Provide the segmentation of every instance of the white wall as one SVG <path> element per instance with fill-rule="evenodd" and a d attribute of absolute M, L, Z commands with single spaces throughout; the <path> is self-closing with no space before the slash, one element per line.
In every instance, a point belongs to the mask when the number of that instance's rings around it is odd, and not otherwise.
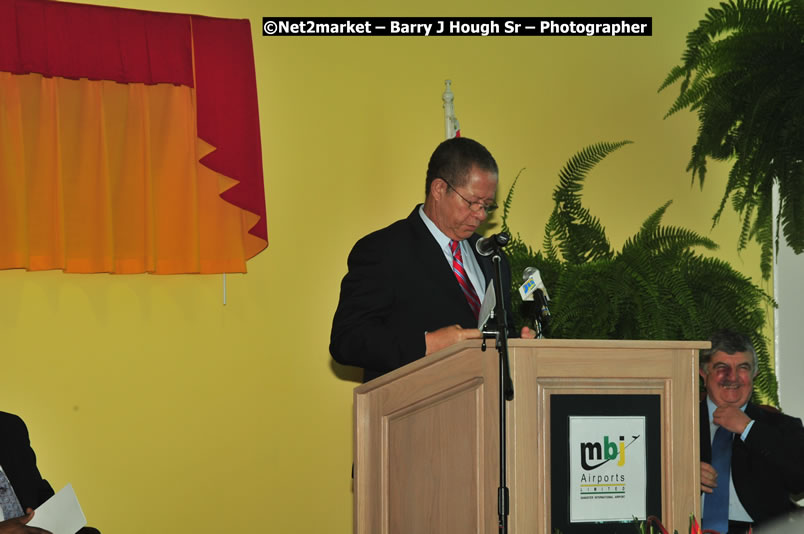
<path fill-rule="evenodd" d="M 779 251 L 775 286 L 776 286 L 775 297 L 779 305 L 776 315 L 776 356 L 781 408 L 788 414 L 804 418 L 804 389 L 801 385 L 801 380 L 804 376 L 804 328 L 802 328 L 802 317 L 804 317 L 804 255 L 795 255 L 787 245 L 782 244 Z"/>
<path fill-rule="evenodd" d="M 804 359 L 801 348 L 804 344 L 804 331 L 801 327 L 801 319 L 804 312 L 804 254 L 797 256 L 780 235 L 781 242 L 774 266 L 774 297 L 779 305 L 775 313 L 774 327 L 776 372 L 779 385 L 779 401 L 784 412 L 797 417 L 804 418 L 804 392 L 799 379 L 804 376 Z M 779 214 L 779 184 L 773 184 L 773 210 L 774 218 Z M 774 224 L 774 238 L 776 228 Z"/>

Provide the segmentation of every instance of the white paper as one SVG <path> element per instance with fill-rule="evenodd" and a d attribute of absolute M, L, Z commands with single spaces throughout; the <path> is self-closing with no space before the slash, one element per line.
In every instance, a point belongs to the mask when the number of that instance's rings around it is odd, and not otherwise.
<path fill-rule="evenodd" d="M 493 281 L 490 281 L 487 287 L 478 316 L 478 329 L 482 331 L 488 321 L 493 314 L 496 303 L 496 295 L 494 290 Z"/>
<path fill-rule="evenodd" d="M 37 508 L 33 518 L 27 525 L 38 527 L 49 531 L 55 534 L 74 534 L 88 523 L 87 522 L 71 484 L 67 484 L 65 487 Z"/>

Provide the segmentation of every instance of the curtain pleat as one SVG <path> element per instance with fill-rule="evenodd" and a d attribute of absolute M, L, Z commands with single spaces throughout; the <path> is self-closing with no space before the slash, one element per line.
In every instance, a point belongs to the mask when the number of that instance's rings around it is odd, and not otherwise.
<path fill-rule="evenodd" d="M 0 0 L 0 263 L 0 268 L 62 269 L 68 272 L 161 273 L 245 272 L 245 262 L 267 246 L 267 235 L 255 73 L 249 21 L 151 12 L 39 0 Z"/>
<path fill-rule="evenodd" d="M 124 83 L 137 82 L 150 84 L 167 83 L 193 86 L 191 23 L 189 16 L 41 0 L 0 0 L 0 70 L 17 74 L 38 73 L 75 79 L 84 77 L 93 80 L 112 80 Z"/>
<path fill-rule="evenodd" d="M 197 138 L 194 89 L 184 86 L 131 84 L 0 73 L 0 146 L 4 152 L 0 169 L 0 268 L 63 269 L 67 272 L 162 273 L 245 272 L 247 226 L 256 217 L 223 200 L 220 193 L 237 182 L 205 168 L 198 160 L 215 149 Z"/>

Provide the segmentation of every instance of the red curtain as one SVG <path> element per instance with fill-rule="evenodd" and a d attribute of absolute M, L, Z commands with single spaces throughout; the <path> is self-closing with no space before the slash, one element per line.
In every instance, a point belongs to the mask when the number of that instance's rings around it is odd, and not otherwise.
<path fill-rule="evenodd" d="M 0 219 L 5 237 L 0 237 L 0 268 L 61 269 L 72 272 L 245 272 L 245 261 L 268 246 L 255 73 L 249 21 L 149 12 L 37 0 L 0 0 L 0 158 Z"/>

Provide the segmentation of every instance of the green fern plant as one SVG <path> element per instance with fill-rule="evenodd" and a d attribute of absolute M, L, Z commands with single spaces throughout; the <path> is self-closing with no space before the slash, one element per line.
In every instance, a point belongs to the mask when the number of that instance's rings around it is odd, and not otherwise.
<path fill-rule="evenodd" d="M 681 64 L 672 68 L 659 91 L 681 80 L 680 93 L 665 117 L 687 108 L 698 113 L 699 129 L 687 169 L 692 172 L 693 183 L 697 175 L 702 188 L 706 176 L 708 159 L 733 161 L 725 191 L 719 207 L 713 217 L 713 224 L 717 223 L 728 200 L 743 219 L 737 247 L 742 250 L 752 238 L 761 245 L 761 266 L 764 278 L 768 280 L 771 270 L 773 244 L 772 231 L 772 185 L 778 181 L 780 193 L 780 208 L 776 224 L 782 228 L 786 241 L 798 255 L 804 250 L 804 0 L 729 0 L 710 10 L 696 28 L 688 34 Z"/>
<path fill-rule="evenodd" d="M 553 319 L 549 335 L 554 338 L 693 340 L 707 339 L 712 332 L 727 327 L 750 335 L 757 351 L 760 369 L 753 386 L 760 401 L 778 404 L 776 379 L 770 367 L 767 341 L 763 334 L 766 319 L 765 308 L 775 305 L 771 297 L 724 261 L 702 255 L 699 250 L 713 250 L 718 247 L 712 240 L 687 229 L 662 225 L 662 218 L 672 203 L 666 202 L 645 220 L 636 234 L 627 240 L 620 251 L 612 250 L 602 224 L 581 202 L 583 183 L 594 166 L 611 153 L 631 142 L 623 141 L 615 143 L 598 143 L 585 148 L 571 158 L 559 174 L 559 183 L 553 193 L 554 207 L 546 225 L 543 252 L 536 252 L 509 229 L 508 220 L 520 171 L 509 190 L 503 206 L 502 228 L 514 236 L 506 249 L 513 273 L 519 273 L 529 266 L 536 266 L 549 289 Z M 521 308 L 515 311 L 519 324 L 526 324 L 528 320 Z M 514 293 L 520 282 L 514 279 Z"/>

